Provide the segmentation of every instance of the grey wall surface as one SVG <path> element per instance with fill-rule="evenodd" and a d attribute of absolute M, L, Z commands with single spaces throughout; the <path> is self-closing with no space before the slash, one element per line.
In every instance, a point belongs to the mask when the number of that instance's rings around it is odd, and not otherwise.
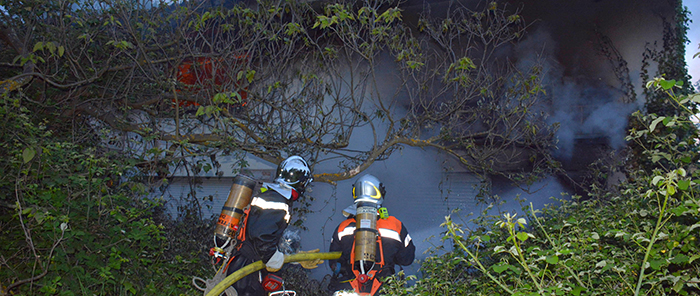
<path fill-rule="evenodd" d="M 471 213 L 478 216 L 487 205 L 478 203 L 476 197 L 482 182 L 477 175 L 449 168 L 455 166 L 451 161 L 433 150 L 424 150 L 416 148 L 406 148 L 382 162 L 375 163 L 366 173 L 374 175 L 384 182 L 387 192 L 384 205 L 389 209 L 389 214 L 401 220 L 408 230 L 416 247 L 416 259 L 423 260 L 427 256 L 426 251 L 441 244 L 440 237 L 444 229 L 439 226 L 453 210 L 460 209 L 459 213 L 453 214 L 453 219 L 468 221 Z M 333 231 L 345 219 L 340 212 L 352 203 L 352 185 L 356 178 L 339 182 L 336 186 L 324 183 L 314 183 L 307 194 L 315 199 L 309 209 L 313 212 L 305 216 L 304 226 L 308 229 L 300 231 L 303 250 L 319 249 L 323 252 L 328 250 Z M 551 202 L 550 196 L 559 196 L 564 189 L 553 178 L 535 185 L 532 189 L 540 189 L 531 195 L 506 183 L 488 180 L 488 191 L 499 196 L 506 204 L 491 210 L 490 214 L 496 214 L 500 211 L 516 212 L 520 211 L 520 205 L 514 200 L 516 196 L 532 201 L 537 208 Z M 227 197 L 233 177 L 209 177 L 199 179 L 202 183 L 194 188 L 202 209 L 202 217 L 207 218 L 218 215 Z M 166 193 L 172 213 L 176 213 L 176 208 L 180 201 L 180 196 L 186 196 L 191 189 L 186 178 L 175 178 Z M 311 272 L 311 277 L 320 280 L 331 272 L 326 263 Z M 272 172 L 256 172 L 256 177 L 261 181 L 269 181 Z M 407 274 L 418 274 L 419 263 L 404 268 Z M 208 196 L 212 197 L 211 201 L 206 200 Z"/>

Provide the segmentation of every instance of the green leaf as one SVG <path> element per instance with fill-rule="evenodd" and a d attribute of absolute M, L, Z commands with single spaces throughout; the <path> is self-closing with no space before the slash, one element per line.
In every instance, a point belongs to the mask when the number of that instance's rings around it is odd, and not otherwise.
<path fill-rule="evenodd" d="M 667 117 L 662 117 L 664 116 L 660 117 L 659 117 L 652 121 L 649 128 L 650 132 L 654 131 L 655 128 L 658 124 L 659 123 L 665 119 Z"/>
<path fill-rule="evenodd" d="M 30 161 L 35 157 L 36 153 L 35 149 L 32 147 L 28 147 L 24 149 L 23 154 L 22 153 L 24 163 L 28 163 Z"/>
<path fill-rule="evenodd" d="M 672 186 L 668 186 L 666 189 L 667 195 L 670 196 L 676 193 L 676 188 Z"/>
<path fill-rule="evenodd" d="M 521 275 L 523 271 L 519 268 L 518 268 L 515 266 L 511 265 L 507 265 L 508 268 L 516 274 L 519 275 Z"/>
<path fill-rule="evenodd" d="M 123 285 L 124 288 L 133 294 L 136 294 L 137 292 L 132 283 L 128 281 L 125 281 Z"/>
<path fill-rule="evenodd" d="M 39 224 L 41 224 L 45 218 L 46 216 L 44 212 L 41 212 L 39 211 L 35 213 L 34 217 Z"/>
<path fill-rule="evenodd" d="M 691 257 L 690 258 L 688 261 L 688 263 L 692 263 L 694 261 L 698 259 L 700 259 L 700 254 L 696 254 L 698 255 L 695 255 Z"/>
<path fill-rule="evenodd" d="M 573 289 L 571 293 L 573 293 L 571 294 L 577 296 L 581 294 L 581 292 L 585 291 L 586 289 L 580 286 L 577 286 L 577 287 Z"/>
<path fill-rule="evenodd" d="M 56 46 L 55 43 L 51 42 L 47 42 L 46 44 L 46 48 L 48 49 L 51 54 L 54 54 L 56 50 Z"/>
<path fill-rule="evenodd" d="M 506 250 L 504 246 L 496 246 L 493 251 L 495 252 L 493 253 L 496 253 L 505 252 Z"/>
<path fill-rule="evenodd" d="M 214 95 L 213 100 L 214 103 L 222 103 L 228 101 L 228 97 L 227 94 L 223 93 L 218 93 Z"/>
<path fill-rule="evenodd" d="M 690 258 L 686 255 L 682 254 L 678 254 L 678 255 L 671 259 L 671 263 L 676 264 L 684 264 L 689 262 Z"/>
<path fill-rule="evenodd" d="M 678 187 L 680 190 L 684 190 L 684 191 L 688 189 L 690 184 L 690 180 L 679 180 L 678 183 Z"/>
<path fill-rule="evenodd" d="M 464 57 L 458 60 L 459 64 L 456 68 L 458 70 L 463 70 L 476 69 L 477 67 L 470 58 L 466 57 Z"/>
<path fill-rule="evenodd" d="M 607 264 L 608 263 L 604 260 L 602 260 L 595 264 L 596 268 L 604 268 Z"/>
<path fill-rule="evenodd" d="M 493 265 L 492 268 L 496 273 L 501 273 L 506 270 L 510 268 L 510 265 L 501 263 L 499 264 Z"/>
<path fill-rule="evenodd" d="M 658 260 L 651 260 L 649 261 L 650 267 L 654 269 L 654 270 L 658 270 L 664 265 L 665 261 L 665 260 L 660 259 Z"/>
<path fill-rule="evenodd" d="M 249 70 L 247 73 L 246 77 L 249 83 L 252 82 L 256 73 L 256 71 L 254 70 Z"/>
<path fill-rule="evenodd" d="M 679 206 L 672 208 L 669 211 L 675 215 L 678 216 L 680 216 L 687 212 L 689 209 L 683 205 L 679 205 Z"/>
<path fill-rule="evenodd" d="M 546 261 L 547 263 L 552 264 L 556 264 L 560 261 L 559 260 L 558 256 L 554 255 L 552 256 L 547 256 Z"/>
<path fill-rule="evenodd" d="M 661 80 L 660 82 L 659 80 L 659 84 L 664 90 L 668 90 L 670 89 L 677 84 L 675 80 Z"/>
<path fill-rule="evenodd" d="M 529 237 L 527 233 L 525 232 L 520 232 L 516 235 L 518 239 L 522 241 L 526 241 L 528 238 Z"/>
<path fill-rule="evenodd" d="M 700 103 L 700 94 L 693 94 L 688 96 L 690 100 L 696 103 Z"/>
<path fill-rule="evenodd" d="M 681 167 L 676 170 L 676 172 L 678 175 L 683 177 L 686 176 L 687 172 L 684 168 Z"/>
<path fill-rule="evenodd" d="M 43 42 L 38 42 L 34 45 L 33 50 L 33 52 L 40 51 L 38 50 L 43 50 L 44 46 Z"/>
<path fill-rule="evenodd" d="M 665 117 L 663 121 L 664 126 L 668 126 L 670 125 L 672 120 L 674 119 L 670 117 Z"/>
<path fill-rule="evenodd" d="M 679 280 L 674 284 L 673 289 L 677 293 L 681 291 L 683 287 L 686 283 L 687 282 L 683 280 Z M 682 293 L 681 295 L 683 295 Z"/>

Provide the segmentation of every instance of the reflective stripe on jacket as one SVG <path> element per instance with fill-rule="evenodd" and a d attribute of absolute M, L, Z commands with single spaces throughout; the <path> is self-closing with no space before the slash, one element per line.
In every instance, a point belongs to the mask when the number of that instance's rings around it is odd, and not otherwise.
<path fill-rule="evenodd" d="M 250 213 L 247 219 L 245 244 L 249 244 L 257 254 L 251 259 L 258 260 L 268 261 L 276 251 L 279 241 L 288 225 L 291 217 L 290 212 L 292 202 L 273 190 L 267 190 L 267 191 L 254 195 L 251 201 Z"/>

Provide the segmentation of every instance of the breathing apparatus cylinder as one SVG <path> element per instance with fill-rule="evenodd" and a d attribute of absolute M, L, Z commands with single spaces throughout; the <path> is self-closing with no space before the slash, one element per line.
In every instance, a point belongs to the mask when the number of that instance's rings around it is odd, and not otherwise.
<path fill-rule="evenodd" d="M 361 202 L 357 204 L 357 213 L 355 218 L 356 222 L 355 239 L 355 245 L 354 252 L 355 256 L 354 261 L 355 269 L 360 271 L 361 274 L 367 274 L 372 268 L 376 261 L 377 239 L 377 209 L 375 204 Z"/>
<path fill-rule="evenodd" d="M 221 248 L 225 247 L 227 242 L 235 238 L 238 230 L 241 218 L 244 213 L 244 208 L 250 204 L 253 190 L 257 183 L 254 179 L 243 175 L 237 175 L 234 179 L 229 193 L 228 198 L 223 207 L 215 229 L 215 246 Z"/>

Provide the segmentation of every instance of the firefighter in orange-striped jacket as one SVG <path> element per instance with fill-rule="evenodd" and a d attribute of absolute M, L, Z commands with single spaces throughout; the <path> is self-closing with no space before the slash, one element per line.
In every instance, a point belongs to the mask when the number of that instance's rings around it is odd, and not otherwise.
<path fill-rule="evenodd" d="M 292 204 L 304 192 L 305 188 L 312 180 L 312 174 L 305 160 L 299 156 L 291 156 L 278 165 L 275 180 L 270 183 L 264 183 L 261 191 L 253 195 L 250 205 L 250 209 L 243 229 L 245 238 L 240 247 L 233 255 L 227 267 L 227 276 L 239 269 L 260 259 L 267 265 L 265 269 L 251 274 L 234 283 L 233 287 L 237 290 L 239 296 L 259 296 L 268 295 L 262 285 L 262 281 L 269 272 L 275 272 L 282 268 L 285 255 L 278 250 L 278 245 L 282 236 L 290 221 L 291 217 L 290 213 Z M 306 268 L 313 268 L 317 266 L 306 263 L 302 265 Z M 323 261 L 317 260 L 315 265 Z"/>
<path fill-rule="evenodd" d="M 328 260 L 333 274 L 329 289 L 333 291 L 346 290 L 352 290 L 361 295 L 376 295 L 382 283 L 382 279 L 395 273 L 395 265 L 407 266 L 413 262 L 415 257 L 415 247 L 409 234 L 403 223 L 393 216 L 389 216 L 385 208 L 381 207 L 386 192 L 383 184 L 375 177 L 371 175 L 364 175 L 353 184 L 353 192 L 354 204 L 344 210 L 343 214 L 348 218 L 335 229 L 330 246 L 330 252 L 341 251 L 343 255 L 337 260 Z"/>

